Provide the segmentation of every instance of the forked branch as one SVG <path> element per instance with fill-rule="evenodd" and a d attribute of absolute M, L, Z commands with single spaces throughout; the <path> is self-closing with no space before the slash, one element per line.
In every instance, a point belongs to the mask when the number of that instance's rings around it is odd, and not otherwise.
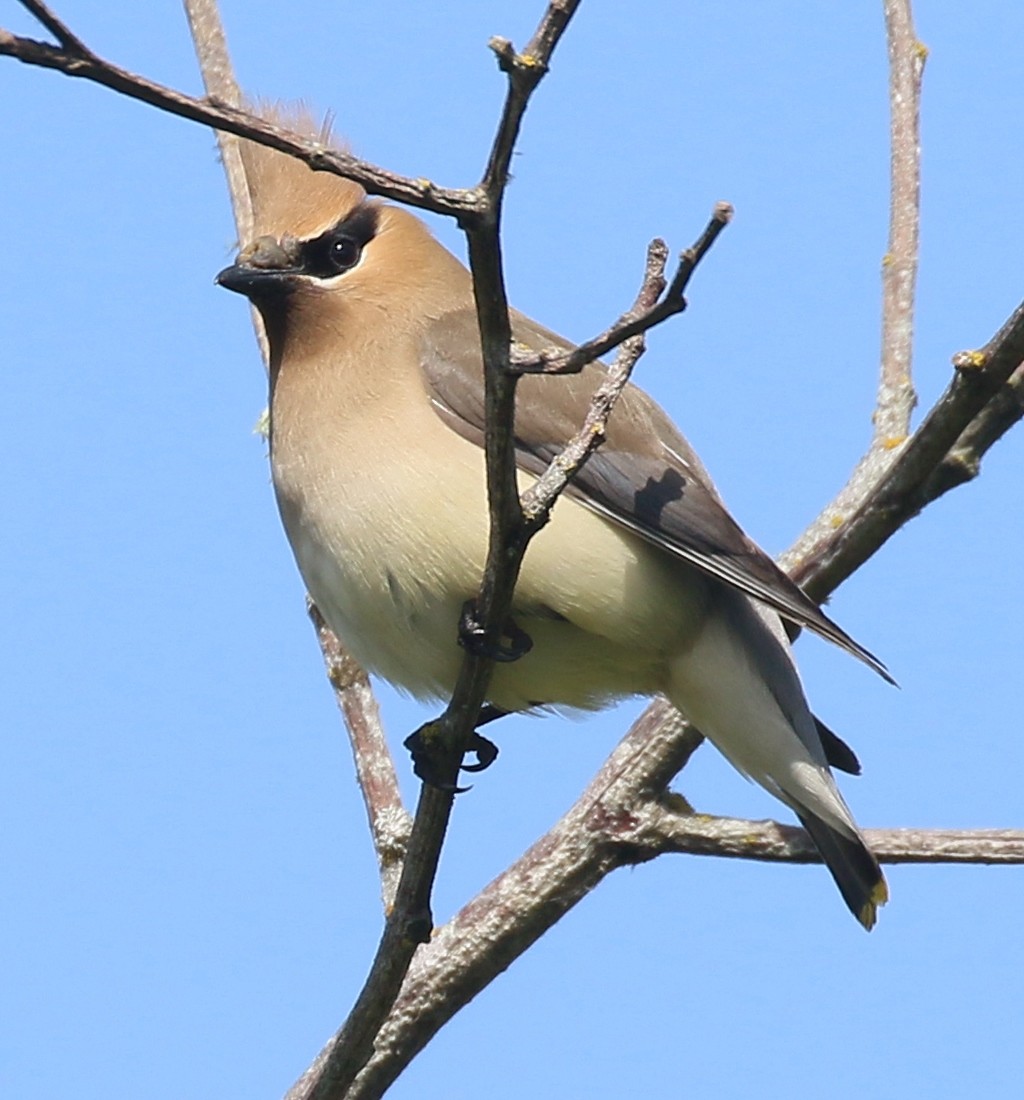
<path fill-rule="evenodd" d="M 911 414 L 917 400 L 912 378 L 912 359 L 916 276 L 918 263 L 920 203 L 920 149 L 919 126 L 921 87 L 926 51 L 915 36 L 909 0 L 883 0 L 889 65 L 890 138 L 890 214 L 888 247 L 882 262 L 882 308 L 881 361 L 871 443 L 842 489 L 805 531 L 784 560 L 785 567 L 808 572 L 811 561 L 828 553 L 827 548 L 837 529 L 848 522 L 865 503 L 894 464 L 909 435 Z"/>
<path fill-rule="evenodd" d="M 817 859 L 801 829 L 696 815 L 666 787 L 701 740 L 664 702 L 657 700 L 635 724 L 584 795 L 557 826 L 415 954 L 430 929 L 429 894 L 452 793 L 424 790 L 399 889 L 371 981 L 350 1018 L 358 1031 L 342 1032 L 289 1095 L 299 1097 L 377 1096 L 447 1018 L 615 867 L 672 851 L 797 862 Z M 471 189 L 447 189 L 398 175 L 291 134 L 240 109 L 232 84 L 211 82 L 204 58 L 209 99 L 197 100 L 120 69 L 95 55 L 42 2 L 21 0 L 56 40 L 56 46 L 0 31 L 0 53 L 100 83 L 157 107 L 296 156 L 318 170 L 334 171 L 362 184 L 369 192 L 457 218 L 468 232 L 487 371 L 493 549 L 517 544 L 520 559 L 530 530 L 598 440 L 613 403 L 640 351 L 640 310 L 650 314 L 650 289 L 659 278 L 655 248 L 638 305 L 607 332 L 574 352 L 550 354 L 512 363 L 514 371 L 572 371 L 621 344 L 620 356 L 578 436 L 520 508 L 512 478 L 512 394 L 507 310 L 500 261 L 500 214 L 510 158 L 526 107 L 579 1 L 551 2 L 531 43 L 521 55 L 504 39 L 491 42 L 510 87 L 482 183 Z M 914 399 L 910 377 L 913 289 L 917 247 L 917 112 L 924 52 L 913 33 L 908 0 L 886 0 L 891 69 L 893 192 L 890 243 L 883 269 L 885 309 L 881 379 L 873 444 L 850 482 L 788 558 L 815 597 L 822 599 L 920 508 L 973 473 L 988 446 L 1022 416 L 1024 317 L 1020 309 L 982 351 L 960 356 L 952 385 L 910 441 L 904 443 Z M 885 830 L 869 834 L 883 861 L 1023 862 L 1024 836 L 1020 832 L 945 833 Z M 358 728 L 373 707 L 357 697 L 350 713 L 345 701 L 347 689 L 369 690 L 325 637 L 325 655 L 362 765 L 387 752 L 378 729 Z M 404 824 L 391 830 L 396 842 L 382 840 L 381 810 L 403 811 L 392 772 L 380 790 L 373 775 L 361 775 L 379 852 L 391 850 L 384 890 L 401 852 Z M 471 657 L 452 706 L 442 720 L 456 739 L 470 729 L 486 689 L 487 661 Z M 501 623 L 515 578 L 490 565 L 481 600 L 484 622 Z M 211 0 L 186 0 L 195 21 L 215 10 Z M 683 304 L 682 285 L 664 299 Z M 694 266 L 707 247 L 697 243 Z M 716 235 L 726 219 L 708 227 Z"/>

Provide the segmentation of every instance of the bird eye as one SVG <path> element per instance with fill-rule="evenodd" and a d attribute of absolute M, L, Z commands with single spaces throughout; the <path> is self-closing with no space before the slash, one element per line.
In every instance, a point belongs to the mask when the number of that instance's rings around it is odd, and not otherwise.
<path fill-rule="evenodd" d="M 343 272 L 352 268 L 359 260 L 361 253 L 361 244 L 350 236 L 340 234 L 331 240 L 329 247 L 328 254 L 331 266 L 338 272 Z"/>

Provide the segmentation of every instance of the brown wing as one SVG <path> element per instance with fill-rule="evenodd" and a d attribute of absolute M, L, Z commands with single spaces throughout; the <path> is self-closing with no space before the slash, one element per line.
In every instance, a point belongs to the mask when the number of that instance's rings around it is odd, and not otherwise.
<path fill-rule="evenodd" d="M 767 604 L 784 617 L 836 643 L 894 683 L 885 666 L 830 619 L 742 530 L 729 514 L 697 455 L 661 408 L 639 388 L 629 384 L 611 416 L 605 441 L 574 479 L 566 492 L 582 503 L 703 572 Z M 430 398 L 438 414 L 454 430 L 482 447 L 485 421 L 481 356 L 475 313 L 468 309 L 436 319 L 423 344 L 423 368 Z M 606 372 L 602 364 L 591 364 L 576 376 L 524 376 L 519 383 L 516 417 L 517 460 L 521 468 L 539 475 L 582 424 L 593 394 Z M 513 311 L 514 340 L 532 349 L 572 347 L 561 338 Z"/>

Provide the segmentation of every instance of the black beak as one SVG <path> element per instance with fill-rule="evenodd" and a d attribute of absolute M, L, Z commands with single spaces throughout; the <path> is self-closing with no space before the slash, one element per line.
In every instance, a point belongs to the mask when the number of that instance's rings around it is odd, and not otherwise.
<path fill-rule="evenodd" d="M 216 283 L 230 290 L 244 295 L 255 301 L 282 296 L 294 286 L 294 277 L 300 274 L 298 244 L 290 239 L 280 241 L 266 234 L 242 250 L 236 263 L 220 272 L 216 278 Z"/>
<path fill-rule="evenodd" d="M 244 295 L 254 300 L 263 298 L 280 296 L 288 291 L 292 285 L 292 278 L 299 272 L 289 269 L 275 269 L 255 267 L 245 263 L 237 263 L 222 270 L 216 277 L 215 282 L 222 287 Z"/>

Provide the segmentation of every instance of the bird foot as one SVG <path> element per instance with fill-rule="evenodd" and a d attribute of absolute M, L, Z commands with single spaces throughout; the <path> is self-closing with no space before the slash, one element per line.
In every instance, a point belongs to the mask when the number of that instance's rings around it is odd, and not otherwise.
<path fill-rule="evenodd" d="M 404 740 L 404 745 L 411 754 L 414 774 L 424 782 L 440 790 L 455 794 L 466 792 L 471 788 L 459 786 L 446 777 L 446 754 L 436 735 L 438 723 L 433 721 L 425 724 Z M 474 730 L 465 752 L 476 755 L 476 763 L 471 764 L 459 763 L 460 770 L 474 773 L 483 771 L 493 763 L 499 754 L 499 748 L 492 742 Z M 481 715 L 483 721 L 489 720 L 486 706 Z"/>
<path fill-rule="evenodd" d="M 511 617 L 507 618 L 502 627 L 501 638 L 509 640 L 507 646 L 500 641 L 493 643 L 487 640 L 485 631 L 479 621 L 475 600 L 468 600 L 463 606 L 459 622 L 459 631 L 458 640 L 460 645 L 476 656 L 489 658 L 499 663 L 508 663 L 519 659 L 532 649 L 533 642 L 530 636 L 517 625 Z"/>

